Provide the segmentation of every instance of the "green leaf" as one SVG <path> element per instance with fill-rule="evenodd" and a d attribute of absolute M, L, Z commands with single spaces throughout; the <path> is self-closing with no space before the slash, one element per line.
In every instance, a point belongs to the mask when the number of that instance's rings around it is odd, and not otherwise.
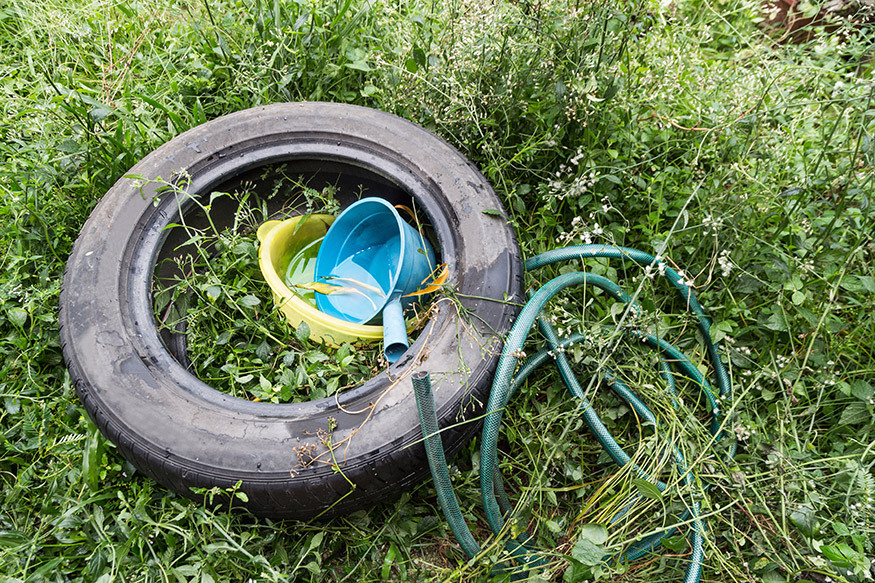
<path fill-rule="evenodd" d="M 20 328 L 23 327 L 27 320 L 28 316 L 28 312 L 21 308 L 12 308 L 7 311 L 7 315 L 10 321 L 16 326 Z"/>
<path fill-rule="evenodd" d="M 211 207 L 216 199 L 230 196 L 226 193 L 221 191 L 212 191 L 209 198 L 208 207 Z"/>
<path fill-rule="evenodd" d="M 857 276 L 860 282 L 864 289 L 870 293 L 875 293 L 875 277 L 869 276 Z"/>
<path fill-rule="evenodd" d="M 232 252 L 236 255 L 241 256 L 256 256 L 256 251 L 255 247 L 253 243 L 249 241 L 242 241 L 233 246 Z"/>
<path fill-rule="evenodd" d="M 646 498 L 658 501 L 662 501 L 662 494 L 657 486 L 646 480 L 639 478 L 634 478 L 632 482 L 639 494 Z"/>
<path fill-rule="evenodd" d="M 70 154 L 74 153 L 79 152 L 82 148 L 80 144 L 74 140 L 70 138 L 65 138 L 61 143 L 57 145 L 57 149 L 62 152 Z"/>
<path fill-rule="evenodd" d="M 419 47 L 414 47 L 412 53 L 413 58 L 416 64 L 421 67 L 425 67 L 427 62 L 426 56 L 424 51 Z"/>
<path fill-rule="evenodd" d="M 221 295 L 222 291 L 220 286 L 216 285 L 212 285 L 207 287 L 204 291 L 208 298 L 212 301 L 216 301 Z"/>
<path fill-rule="evenodd" d="M 868 402 L 871 397 L 875 396 L 875 391 L 869 383 L 861 379 L 851 382 L 851 394 L 859 400 Z"/>
<path fill-rule="evenodd" d="M 483 214 L 491 216 L 503 217 L 503 215 L 501 211 L 497 209 L 486 209 L 482 211 Z"/>
<path fill-rule="evenodd" d="M 763 583 L 786 583 L 786 578 L 778 569 L 773 569 L 762 574 L 761 577 Z"/>
<path fill-rule="evenodd" d="M 219 542 L 215 543 L 208 543 L 202 547 L 205 554 L 209 555 L 216 552 L 227 551 L 236 551 L 237 549 L 226 542 Z"/>
<path fill-rule="evenodd" d="M 19 413 L 21 405 L 20 399 L 16 399 L 10 396 L 6 396 L 4 400 L 4 405 L 7 413 L 11 415 L 15 415 Z"/>
<path fill-rule="evenodd" d="M 836 545 L 824 545 L 821 550 L 823 556 L 839 567 L 848 568 L 852 568 L 860 559 L 859 553 L 845 543 L 840 543 Z"/>
<path fill-rule="evenodd" d="M 569 559 L 567 568 L 563 576 L 563 580 L 567 583 L 578 583 L 592 578 L 594 568 L 583 564 L 573 559 Z"/>
<path fill-rule="evenodd" d="M 320 546 L 324 537 L 324 531 L 320 531 L 313 535 L 310 539 L 306 553 L 309 553 Z"/>
<path fill-rule="evenodd" d="M 819 526 L 817 518 L 813 510 L 807 507 L 801 507 L 790 514 L 789 518 L 792 524 L 804 535 L 809 538 L 815 536 L 819 530 Z"/>
<path fill-rule="evenodd" d="M 93 108 L 88 112 L 93 122 L 99 122 L 115 112 L 112 109 L 106 106 L 98 106 Z"/>
<path fill-rule="evenodd" d="M 720 342 L 730 334 L 733 330 L 733 324 L 728 321 L 719 321 L 712 325 L 710 329 L 710 334 L 712 342 Z"/>
<path fill-rule="evenodd" d="M 323 575 L 321 567 L 317 561 L 311 561 L 306 564 L 303 567 L 312 574 L 318 576 Z"/>
<path fill-rule="evenodd" d="M 368 65 L 366 61 L 362 60 L 344 64 L 348 68 L 365 72 L 369 72 L 373 69 Z"/>
<path fill-rule="evenodd" d="M 589 524 L 583 526 L 579 537 L 572 550 L 571 555 L 574 559 L 587 566 L 593 566 L 601 564 L 606 553 L 603 545 L 607 538 L 607 531 L 603 526 L 595 524 Z"/>
<path fill-rule="evenodd" d="M 296 338 L 302 343 L 307 341 L 310 335 L 310 328 L 306 321 L 302 321 L 297 327 L 295 333 Z"/>
<path fill-rule="evenodd" d="M 780 311 L 776 311 L 771 314 L 763 324 L 764 327 L 770 330 L 782 332 L 787 332 L 789 329 L 786 319 Z"/>
<path fill-rule="evenodd" d="M 594 543 L 599 545 L 603 545 L 607 541 L 608 535 L 606 528 L 600 524 L 591 523 L 585 524 L 581 527 L 581 536 L 583 536 Z"/>
<path fill-rule="evenodd" d="M 392 542 L 383 560 L 383 564 L 381 570 L 381 578 L 385 581 L 389 580 L 391 575 L 391 569 L 398 554 L 396 543 Z"/>
<path fill-rule="evenodd" d="M 83 472 L 87 485 L 93 492 L 97 492 L 99 488 L 100 467 L 103 449 L 104 438 L 94 423 L 89 423 L 88 434 L 85 449 L 83 453 Z"/>
<path fill-rule="evenodd" d="M 270 344 L 264 339 L 255 349 L 255 353 L 257 357 L 264 361 L 268 360 L 272 352 Z"/>
<path fill-rule="evenodd" d="M 851 404 L 843 409 L 839 421 L 839 425 L 854 425 L 872 421 L 872 415 L 865 404 L 861 402 L 856 402 Z"/>
<path fill-rule="evenodd" d="M 673 552 L 678 553 L 683 552 L 687 547 L 687 541 L 685 536 L 681 535 L 676 535 L 671 537 L 667 537 L 661 540 L 663 546 L 664 546 L 669 550 Z"/>
<path fill-rule="evenodd" d="M 0 530 L 0 548 L 5 549 L 18 547 L 29 543 L 30 539 L 22 532 L 15 530 Z"/>
<path fill-rule="evenodd" d="M 255 296 L 250 294 L 247 294 L 238 300 L 239 304 L 246 307 L 254 307 L 260 304 L 261 300 Z"/>

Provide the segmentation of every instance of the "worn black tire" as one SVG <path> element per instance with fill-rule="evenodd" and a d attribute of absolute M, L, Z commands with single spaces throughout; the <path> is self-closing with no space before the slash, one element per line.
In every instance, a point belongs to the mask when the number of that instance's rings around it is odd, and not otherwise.
<path fill-rule="evenodd" d="M 522 267 L 518 246 L 497 197 L 482 175 L 453 147 L 421 127 L 391 115 L 366 108 L 326 103 L 289 103 L 251 109 L 216 119 L 178 136 L 143 159 L 128 172 L 143 179 L 123 178 L 109 190 L 84 225 L 67 264 L 60 301 L 61 336 L 64 356 L 82 404 L 102 432 L 135 467 L 173 491 L 195 499 L 192 488 L 241 486 L 252 513 L 269 517 L 303 519 L 341 514 L 393 498 L 428 475 L 410 376 L 418 369 L 430 370 L 446 452 L 453 456 L 476 430 L 501 345 L 520 304 Z M 442 260 L 449 265 L 454 299 L 439 300 L 434 315 L 407 352 L 385 372 L 335 398 L 292 404 L 257 403 L 231 397 L 206 385 L 187 370 L 182 335 L 159 332 L 152 309 L 151 289 L 164 258 L 180 252 L 172 223 L 197 219 L 183 196 L 160 187 L 160 180 L 183 183 L 188 196 L 197 197 L 247 181 L 257 181 L 264 168 L 278 163 L 334 181 L 366 182 L 390 199 L 413 199 L 433 225 Z M 233 211 L 214 207 L 211 216 L 219 222 Z M 355 198 L 341 186 L 338 196 L 345 206 Z M 326 434 L 337 447 L 332 456 L 326 453 Z"/>

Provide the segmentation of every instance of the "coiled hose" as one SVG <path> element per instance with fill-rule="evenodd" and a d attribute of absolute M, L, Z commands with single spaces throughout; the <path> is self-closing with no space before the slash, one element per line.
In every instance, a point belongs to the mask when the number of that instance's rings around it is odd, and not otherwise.
<path fill-rule="evenodd" d="M 614 462 L 621 467 L 631 463 L 634 475 L 652 483 L 662 492 L 668 486 L 633 463 L 606 428 L 587 398 L 565 355 L 565 348 L 586 340 L 582 333 L 560 339 L 549 321 L 539 315 L 546 303 L 565 288 L 582 285 L 598 287 L 614 299 L 628 305 L 631 312 L 640 313 L 641 309 L 623 289 L 606 278 L 586 272 L 573 272 L 555 277 L 532 294 L 517 318 L 504 345 L 496 370 L 484 420 L 480 452 L 480 487 L 487 520 L 496 537 L 505 536 L 505 525 L 514 513 L 503 487 L 497 459 L 497 445 L 503 412 L 513 393 L 537 367 L 549 359 L 553 359 L 568 390 L 579 402 L 579 409 L 587 426 Z M 679 372 L 700 388 L 706 399 L 711 419 L 709 430 L 714 444 L 724 439 L 719 399 L 729 398 L 731 388 L 729 376 L 719 356 L 719 347 L 710 338 L 710 323 L 697 299 L 678 273 L 663 263 L 659 258 L 635 249 L 604 245 L 579 245 L 549 251 L 526 260 L 526 270 L 531 271 L 559 262 L 592 258 L 609 258 L 631 261 L 645 268 L 647 275 L 658 273 L 667 278 L 695 317 L 714 370 L 717 393 L 689 358 L 665 340 L 633 328 L 623 330 L 660 353 L 659 374 L 666 382 L 667 393 L 673 407 L 679 408 L 673 375 Z M 452 488 L 439 432 L 429 375 L 425 370 L 413 374 L 413 382 L 428 461 L 441 508 L 455 537 L 470 559 L 482 552 L 464 520 Z M 683 583 L 699 582 L 702 572 L 704 527 L 699 517 L 700 503 L 694 499 L 679 519 L 691 523 L 691 552 Z M 510 571 L 513 579 L 522 578 L 533 568 L 546 564 L 546 560 L 528 548 L 529 534 L 523 533 L 504 543 L 517 566 L 506 564 L 497 566 L 500 571 Z M 657 418 L 644 402 L 607 367 L 602 367 L 603 378 L 610 389 L 630 406 L 640 418 L 654 427 L 658 427 Z M 663 540 L 677 532 L 677 525 L 642 539 L 615 560 L 634 560 L 656 549 Z M 550 347 L 536 353 L 517 368 L 524 343 L 534 323 Z M 674 460 L 684 485 L 695 481 L 680 451 L 674 447 Z M 734 457 L 735 445 L 733 440 L 725 452 L 728 458 Z"/>

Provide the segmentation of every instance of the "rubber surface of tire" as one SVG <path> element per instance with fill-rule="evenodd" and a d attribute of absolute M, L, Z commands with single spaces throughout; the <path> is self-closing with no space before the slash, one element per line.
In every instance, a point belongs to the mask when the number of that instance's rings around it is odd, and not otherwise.
<path fill-rule="evenodd" d="M 456 149 L 423 128 L 394 116 L 366 108 L 328 103 L 287 103 L 246 110 L 208 122 L 174 138 L 139 162 L 128 173 L 142 179 L 121 178 L 98 204 L 83 227 L 67 264 L 60 300 L 61 336 L 65 360 L 82 404 L 102 432 L 142 472 L 181 495 L 197 499 L 190 489 L 208 487 L 232 488 L 238 481 L 248 497 L 247 508 L 260 516 L 300 519 L 338 515 L 391 499 L 429 475 L 410 375 L 423 366 L 430 370 L 446 455 L 453 456 L 478 428 L 502 342 L 522 302 L 520 250 L 497 197 L 484 178 Z M 440 256 L 450 267 L 449 284 L 456 294 L 435 304 L 432 318 L 406 353 L 395 364 L 363 384 L 328 399 L 288 404 L 257 403 L 235 398 L 209 387 L 188 371 L 184 336 L 159 330 L 153 311 L 152 287 L 166 260 L 182 249 L 171 225 L 190 215 L 196 221 L 191 200 L 245 182 L 249 184 L 277 164 L 334 183 L 348 180 L 381 191 L 387 199 L 412 199 L 432 223 Z M 360 195 L 340 185 L 338 197 L 344 207 Z M 232 213 L 214 206 L 211 216 L 220 222 Z M 179 189 L 160 188 L 162 181 L 176 182 Z"/>

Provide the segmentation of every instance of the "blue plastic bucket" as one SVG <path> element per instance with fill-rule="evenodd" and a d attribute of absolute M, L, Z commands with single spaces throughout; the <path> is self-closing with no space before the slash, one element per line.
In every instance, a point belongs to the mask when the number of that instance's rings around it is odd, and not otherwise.
<path fill-rule="evenodd" d="M 338 291 L 328 294 L 316 293 L 316 302 L 319 310 L 328 315 L 357 324 L 368 324 L 382 317 L 384 340 L 384 353 L 390 362 L 394 362 L 409 346 L 403 312 L 417 301 L 415 297 L 402 297 L 418 290 L 435 268 L 434 250 L 422 234 L 402 219 L 394 207 L 384 199 L 369 197 L 352 204 L 335 220 L 323 240 L 317 256 L 315 268 L 316 282 L 339 286 Z"/>

